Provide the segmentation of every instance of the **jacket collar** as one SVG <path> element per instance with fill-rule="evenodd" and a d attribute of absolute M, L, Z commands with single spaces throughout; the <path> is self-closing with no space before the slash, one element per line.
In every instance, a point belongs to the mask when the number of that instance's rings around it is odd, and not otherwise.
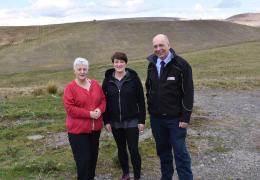
<path fill-rule="evenodd" d="M 152 63 L 156 64 L 158 57 L 157 55 L 153 54 L 151 54 L 151 55 L 147 57 L 147 60 Z M 171 48 L 169 50 L 173 55 L 174 58 L 176 55 L 175 51 Z"/>
<path fill-rule="evenodd" d="M 109 69 L 105 72 L 105 78 L 112 79 L 113 79 L 113 74 L 115 71 L 115 69 L 113 68 Z M 127 79 L 136 77 L 137 75 L 137 74 L 133 69 L 127 68 L 126 67 L 126 71 L 130 72 L 129 73 L 129 75 Z"/>

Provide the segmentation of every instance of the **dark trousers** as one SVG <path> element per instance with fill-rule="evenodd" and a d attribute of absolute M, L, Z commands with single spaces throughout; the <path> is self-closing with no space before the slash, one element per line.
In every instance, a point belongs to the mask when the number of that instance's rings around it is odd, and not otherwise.
<path fill-rule="evenodd" d="M 193 180 L 193 175 L 191 169 L 191 159 L 188 151 L 187 151 L 185 139 L 186 138 L 187 130 L 186 128 L 179 128 L 179 118 L 166 119 L 162 118 L 158 118 L 151 115 L 151 124 L 152 132 L 156 142 L 156 147 L 158 156 L 160 157 L 161 169 L 162 176 L 161 180 L 171 180 L 174 172 L 173 167 L 173 157 L 172 150 L 173 150 L 176 168 L 178 174 L 179 180 Z"/>
<path fill-rule="evenodd" d="M 124 174 L 128 174 L 129 172 L 128 156 L 127 151 L 126 144 L 128 145 L 128 149 L 130 153 L 131 160 L 134 172 L 134 176 L 137 180 L 138 179 L 140 178 L 141 166 L 141 159 L 138 148 L 139 135 L 139 131 L 137 127 L 133 128 L 125 128 L 127 129 L 120 128 L 118 129 L 112 128 L 112 132 L 117 145 L 118 151 L 118 157 L 122 170 Z"/>
<path fill-rule="evenodd" d="M 100 131 L 94 131 L 94 132 L 86 134 L 68 134 L 70 144 L 76 164 L 77 170 L 77 179 L 80 180 L 94 180 L 95 174 L 96 165 L 98 156 L 99 147 L 99 143 Z"/>

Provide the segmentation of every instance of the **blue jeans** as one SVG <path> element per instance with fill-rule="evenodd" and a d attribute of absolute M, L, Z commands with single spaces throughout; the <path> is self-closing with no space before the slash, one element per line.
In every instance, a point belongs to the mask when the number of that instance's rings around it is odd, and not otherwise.
<path fill-rule="evenodd" d="M 171 180 L 174 172 L 173 165 L 173 154 L 174 152 L 174 156 L 176 168 L 178 174 L 179 180 L 193 180 L 193 175 L 191 169 L 191 159 L 188 151 L 187 151 L 185 139 L 186 138 L 187 130 L 186 128 L 179 128 L 179 118 L 158 118 L 150 115 L 152 132 L 156 142 L 157 155 L 159 156 L 161 165 L 161 170 L 162 176 L 161 180 Z M 172 152 L 173 149 L 173 153 Z"/>

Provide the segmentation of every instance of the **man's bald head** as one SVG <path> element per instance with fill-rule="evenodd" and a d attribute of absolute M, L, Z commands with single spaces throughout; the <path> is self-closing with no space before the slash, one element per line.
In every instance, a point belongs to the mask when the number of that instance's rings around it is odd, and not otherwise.
<path fill-rule="evenodd" d="M 153 39 L 153 44 L 154 54 L 158 56 L 160 59 L 164 60 L 167 56 L 169 52 L 170 48 L 170 45 L 169 40 L 167 36 L 163 34 L 160 34 L 156 35 Z"/>
<path fill-rule="evenodd" d="M 154 44 L 154 41 L 164 41 L 169 45 L 170 45 L 169 40 L 167 36 L 163 34 L 156 34 L 158 35 L 154 36 L 153 41 Z"/>

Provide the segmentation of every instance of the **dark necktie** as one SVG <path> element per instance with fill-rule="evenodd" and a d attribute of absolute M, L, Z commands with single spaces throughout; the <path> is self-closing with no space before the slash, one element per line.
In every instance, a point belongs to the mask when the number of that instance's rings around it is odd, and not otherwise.
<path fill-rule="evenodd" d="M 160 72 L 160 79 L 162 75 L 164 69 L 165 63 L 166 62 L 162 61 L 161 61 L 160 65 L 161 63 Z"/>

